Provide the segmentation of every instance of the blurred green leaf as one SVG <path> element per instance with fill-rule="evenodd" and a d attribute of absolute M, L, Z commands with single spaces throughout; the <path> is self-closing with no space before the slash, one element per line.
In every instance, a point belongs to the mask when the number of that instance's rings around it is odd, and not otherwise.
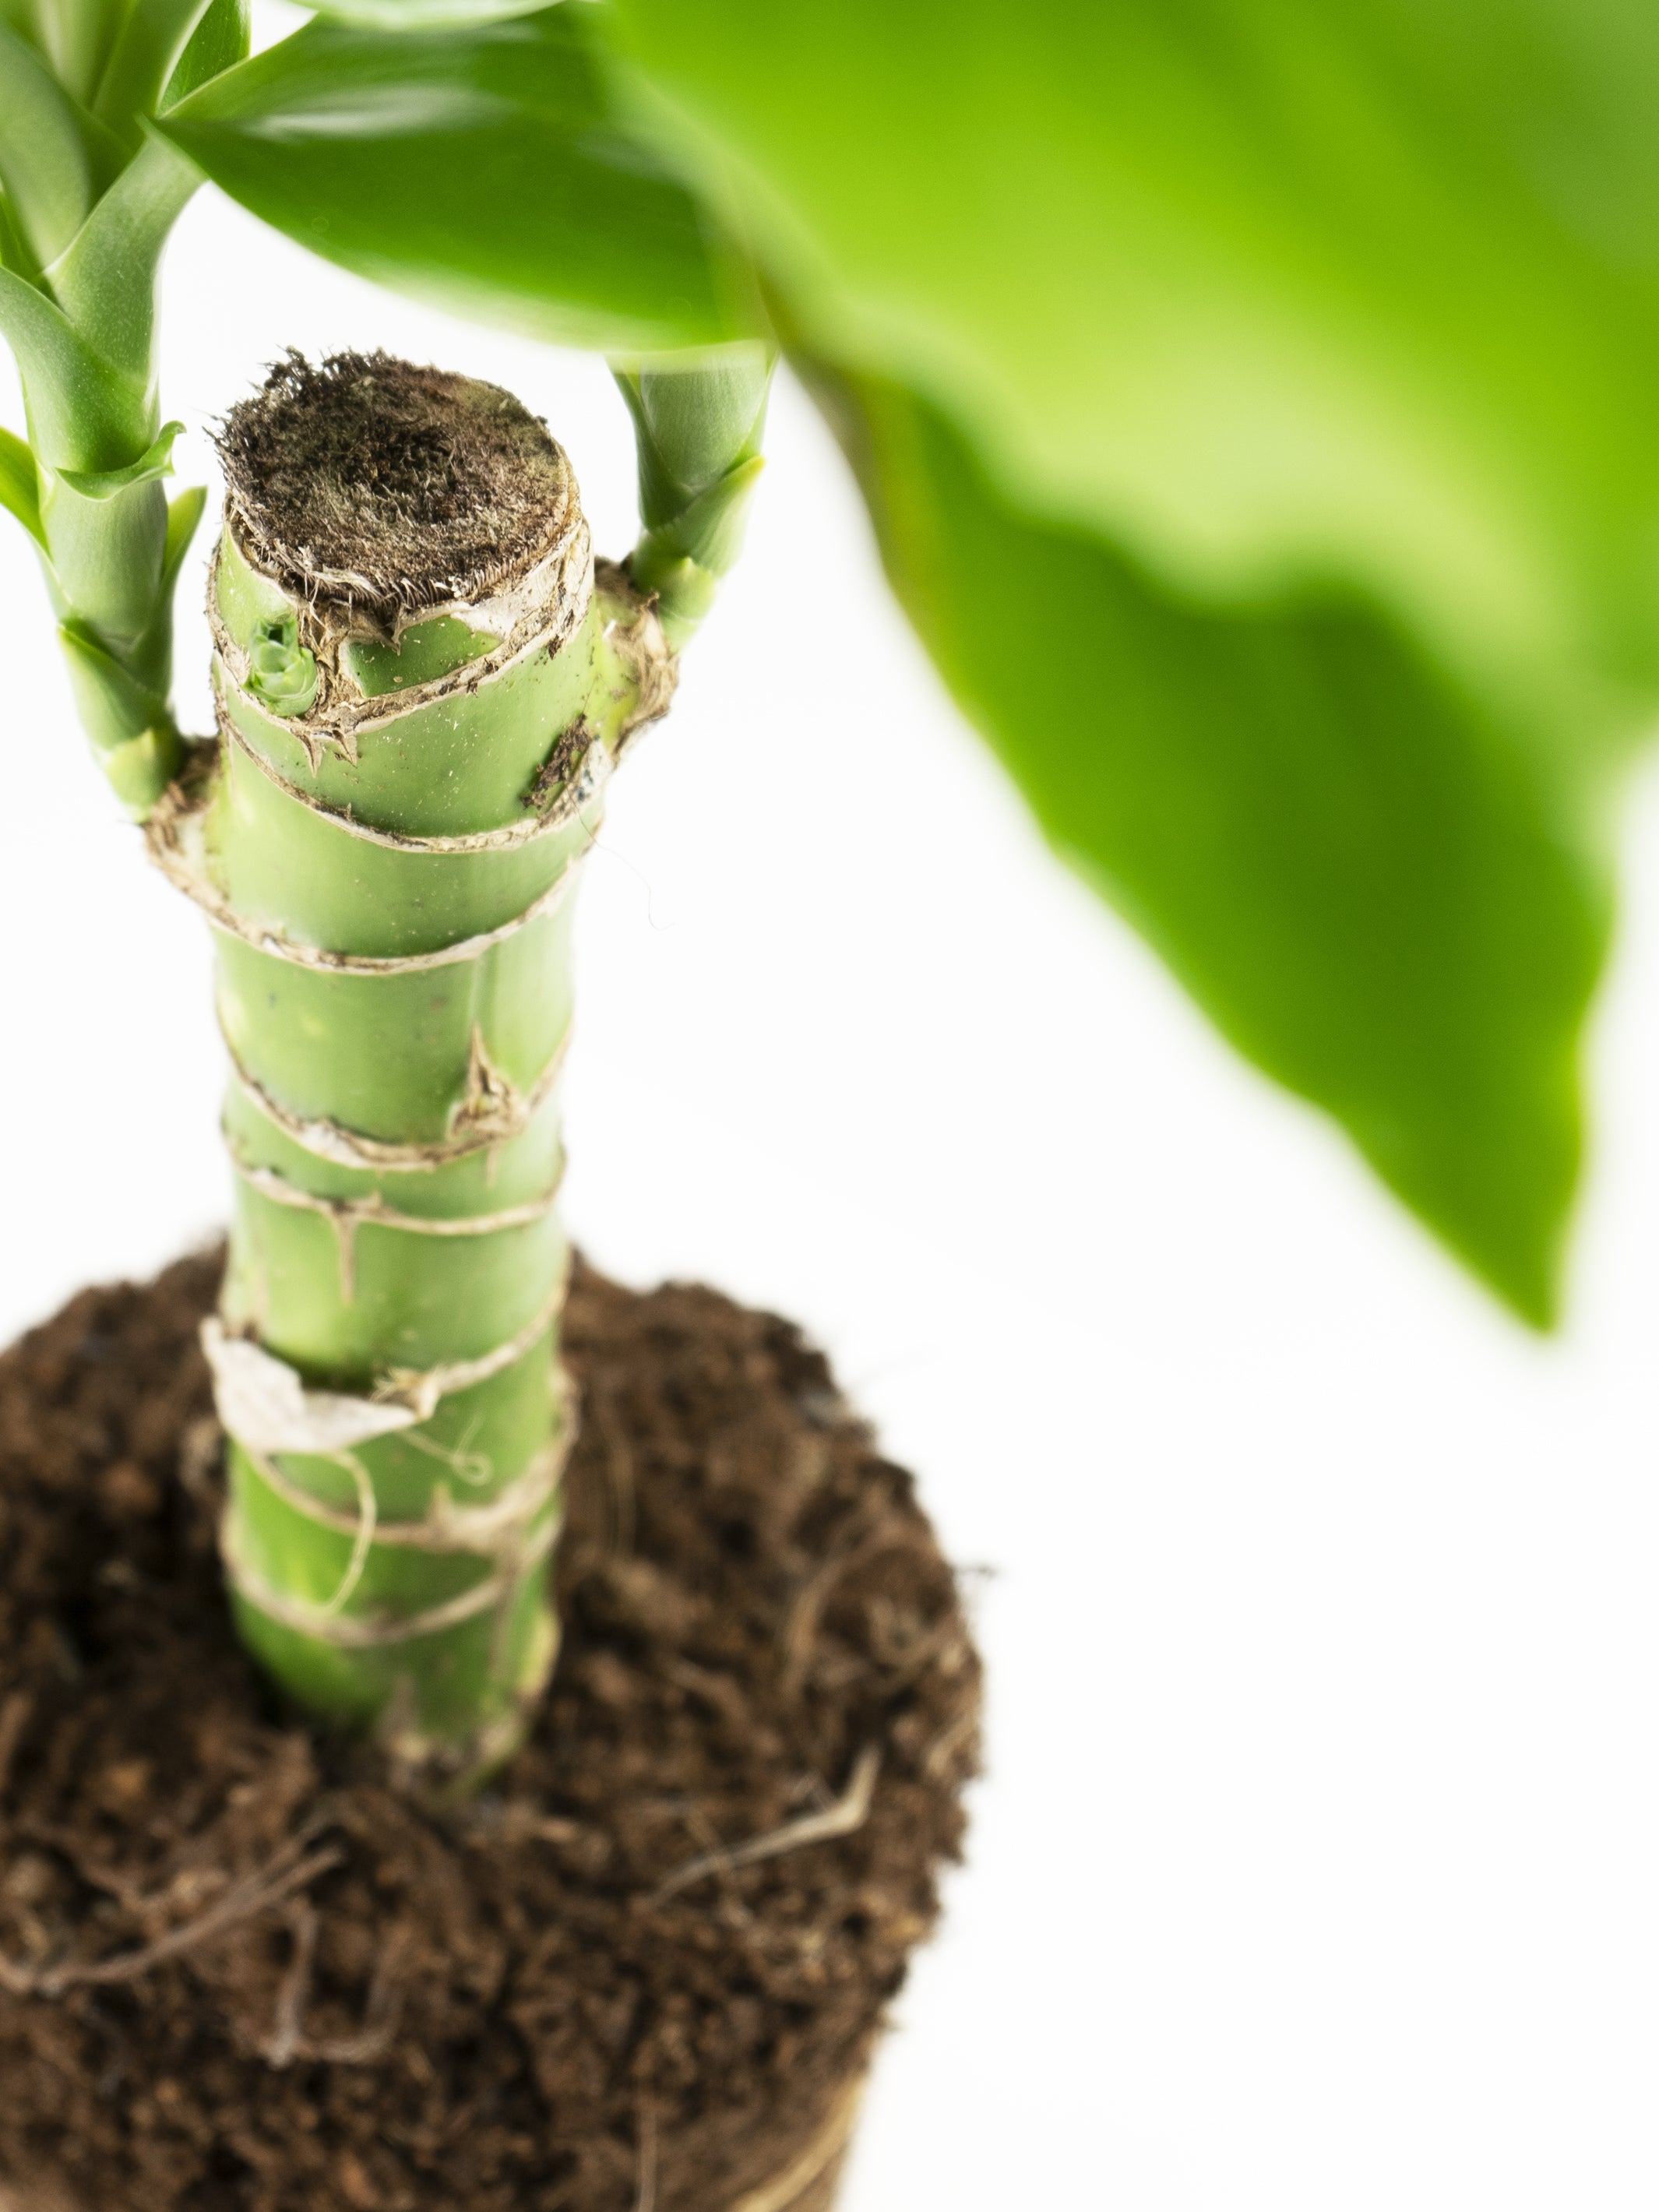
<path fill-rule="evenodd" d="M 1231 1042 L 1270 1074 L 1337 1116 L 1385 1180 L 1528 1319 L 1548 1320 L 1579 1151 L 1578 1035 L 1607 939 L 1608 903 L 1586 771 L 1548 781 L 1462 684 L 1442 672 L 1389 617 L 1352 592 L 1317 588 L 1255 605 L 1215 607 L 1173 589 L 1091 532 L 1047 520 L 1008 500 L 940 415 L 890 384 L 840 377 L 818 367 L 810 376 L 860 477 L 895 589 L 959 702 L 993 744 L 1058 850 L 1143 932 Z"/>
<path fill-rule="evenodd" d="M 82 103 L 90 102 L 127 14 L 130 0 L 36 0 L 26 9 L 15 0 L 9 0 L 8 15 L 14 27 L 33 36 L 64 88 Z"/>
<path fill-rule="evenodd" d="M 959 0 L 947 20 L 915 0 L 822 0 L 805 9 L 744 0 L 610 0 L 619 96 L 756 253 L 783 325 L 865 393 L 864 470 L 896 583 L 949 678 L 1025 787 L 1051 835 L 1144 930 L 1228 1033 L 1259 1063 L 1338 1115 L 1395 1188 L 1526 1312 L 1546 1311 L 1577 1146 L 1574 1042 L 1605 934 L 1599 850 L 1585 829 L 1659 698 L 1659 12 L 1626 0 Z M 1069 610 L 1104 688 L 1067 702 L 1078 663 L 1009 655 L 1043 611 Z M 993 557 L 993 514 L 1024 550 L 1010 602 L 987 600 L 962 548 Z"/>
<path fill-rule="evenodd" d="M 37 267 L 51 261 L 76 234 L 94 198 L 92 165 L 74 106 L 37 51 L 3 23 L 0 23 L 0 179 Z"/>
<path fill-rule="evenodd" d="M 1659 9 L 1633 0 L 817 0 L 808 8 L 763 0 L 616 0 L 609 11 L 643 74 L 641 108 L 748 233 L 815 351 L 927 393 L 970 434 L 1004 483 L 1038 508 L 1103 529 L 1171 579 L 1224 594 L 1327 574 L 1362 585 L 1545 743 L 1581 743 L 1632 732 L 1659 693 Z"/>
<path fill-rule="evenodd" d="M 700 344 L 744 334 L 753 321 L 744 273 L 696 202 L 617 119 L 591 52 L 590 10 L 561 7 L 447 33 L 386 35 L 319 19 L 216 80 L 167 115 L 165 130 L 225 190 L 265 220 L 325 256 L 394 288 L 552 339 L 618 349 Z"/>

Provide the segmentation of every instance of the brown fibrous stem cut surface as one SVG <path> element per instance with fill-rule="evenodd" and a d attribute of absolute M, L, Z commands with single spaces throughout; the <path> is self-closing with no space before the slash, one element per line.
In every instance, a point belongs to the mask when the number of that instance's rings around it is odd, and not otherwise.
<path fill-rule="evenodd" d="M 232 408 L 217 440 L 233 510 L 250 551 L 301 598 L 322 590 L 345 595 L 363 611 L 381 615 L 486 596 L 503 579 L 521 577 L 564 533 L 575 491 L 568 464 L 542 422 L 505 390 L 434 368 L 420 367 L 383 354 L 339 353 L 316 365 L 293 352 L 271 369 L 262 390 Z"/>
<path fill-rule="evenodd" d="M 209 1390 L 194 1332 L 217 1286 L 211 1254 L 144 1285 L 86 1292 L 0 1360 L 0 2200 L 125 2212 L 699 2212 L 827 2206 L 852 2095 L 962 1836 L 961 1790 L 976 1762 L 979 1670 L 957 1589 L 902 1472 L 882 1460 L 836 1395 L 824 1363 L 787 1324 L 684 1285 L 639 1296 L 578 1268 L 564 1353 L 586 1400 L 557 1573 L 567 1645 L 535 1738 L 489 1790 L 458 1814 L 439 1815 L 398 1789 L 366 1752 L 320 1735 L 276 1705 L 234 1641 L 217 1578 Z"/>

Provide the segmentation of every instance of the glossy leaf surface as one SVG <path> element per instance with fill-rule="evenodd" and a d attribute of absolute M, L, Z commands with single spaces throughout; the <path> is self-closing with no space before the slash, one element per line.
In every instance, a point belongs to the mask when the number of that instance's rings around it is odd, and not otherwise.
<path fill-rule="evenodd" d="M 560 341 L 621 349 L 705 343 L 744 331 L 744 279 L 697 203 L 617 120 L 591 53 L 587 11 L 562 7 L 452 33 L 385 34 L 319 18 L 280 45 L 226 73 L 167 115 L 167 131 L 216 182 L 258 216 L 327 257 L 402 290 Z"/>
<path fill-rule="evenodd" d="M 1233 1042 L 1275 1078 L 1338 1115 L 1381 1175 L 1468 1261 L 1531 1320 L 1547 1320 L 1579 1150 L 1577 1037 L 1607 939 L 1602 868 L 1573 825 L 1585 815 L 1584 791 L 1538 777 L 1465 689 L 1449 681 L 1394 623 L 1351 592 L 1322 589 L 1269 605 L 1217 609 L 1174 590 L 1097 536 L 1010 503 L 943 418 L 895 386 L 825 376 L 813 379 L 864 483 L 894 587 L 955 694 L 1024 789 L 1055 848 L 1141 930 Z M 1109 1019 L 1109 1008 L 1079 1007 L 1079 1020 Z"/>

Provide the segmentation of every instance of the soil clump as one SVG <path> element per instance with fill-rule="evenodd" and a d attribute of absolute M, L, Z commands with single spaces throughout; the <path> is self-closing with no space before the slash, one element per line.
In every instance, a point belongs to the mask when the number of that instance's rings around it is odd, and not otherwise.
<path fill-rule="evenodd" d="M 556 1571 L 566 1645 L 535 1736 L 491 1790 L 456 1815 L 423 1810 L 365 1750 L 320 1735 L 281 1707 L 233 1638 L 216 1561 L 217 1437 L 195 1329 L 216 1293 L 220 1255 L 184 1260 L 151 1284 L 88 1290 L 0 1359 L 0 2203 L 120 2212 L 820 2212 L 830 2204 L 849 2102 L 913 1950 L 936 1919 L 938 1872 L 961 1848 L 961 1791 L 976 1761 L 979 1668 L 955 1583 L 903 1472 L 881 1459 L 817 1355 L 787 1323 L 693 1286 L 635 1294 L 577 1268 L 564 1347 L 585 1403 Z"/>

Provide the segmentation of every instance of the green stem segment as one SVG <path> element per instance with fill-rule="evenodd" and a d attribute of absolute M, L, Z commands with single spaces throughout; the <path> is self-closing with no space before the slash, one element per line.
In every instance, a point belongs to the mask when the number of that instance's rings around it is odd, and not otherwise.
<path fill-rule="evenodd" d="M 554 1205 L 562 1163 L 557 1081 L 570 1022 L 572 894 L 611 769 L 632 732 L 666 707 L 674 671 L 656 616 L 615 568 L 594 569 L 569 465 L 541 427 L 494 387 L 350 356 L 317 373 L 295 363 L 232 417 L 225 458 L 233 490 L 211 586 L 221 732 L 151 817 L 153 853 L 205 908 L 216 934 L 218 1010 L 234 1067 L 224 1122 L 238 1188 L 227 1281 L 211 1350 L 230 1454 L 224 1553 L 241 1632 L 268 1669 L 310 1709 L 379 1729 L 397 1755 L 465 1783 L 510 1753 L 550 1669 L 557 1641 L 547 1580 L 571 1416 L 555 1358 L 568 1251 Z"/>
<path fill-rule="evenodd" d="M 179 423 L 161 424 L 153 372 L 154 289 L 161 254 L 171 227 L 201 179 L 189 161 L 160 138 L 146 139 L 45 267 L 15 234 L 9 256 L 23 266 L 0 266 L 0 327 L 17 360 L 28 417 L 29 443 L 0 431 L 0 497 L 35 539 L 81 716 L 111 784 L 141 819 L 179 770 L 185 748 L 169 706 L 173 586 L 204 502 L 199 489 L 167 502 L 161 489 Z M 33 115 L 34 134 L 20 136 L 15 87 L 27 79 L 40 94 L 51 83 L 38 58 L 0 23 L 0 149 L 9 208 L 28 213 L 41 252 L 74 222 L 91 179 L 68 173 L 79 123 L 58 93 L 64 141 L 50 179 L 26 157 L 40 153 L 47 110 Z M 19 185 L 27 178 L 55 191 L 20 198 Z"/>
<path fill-rule="evenodd" d="M 712 607 L 719 586 L 741 551 L 749 505 L 764 464 L 760 451 L 775 354 L 761 343 L 739 343 L 696 356 L 667 356 L 633 364 L 613 362 L 612 369 L 635 427 L 642 535 L 627 563 L 631 581 L 655 602 L 669 645 L 678 651 L 690 640 Z"/>
<path fill-rule="evenodd" d="M 173 590 L 205 500 L 195 489 L 168 502 L 161 489 L 179 423 L 161 424 L 155 389 L 154 292 L 167 234 L 202 179 L 191 161 L 151 127 L 155 114 L 248 52 L 246 0 L 17 0 L 0 8 L 0 333 L 13 349 L 22 383 L 29 439 L 0 429 L 0 498 L 36 542 L 81 717 L 112 787 L 141 820 L 178 773 L 186 751 L 169 707 Z"/>

